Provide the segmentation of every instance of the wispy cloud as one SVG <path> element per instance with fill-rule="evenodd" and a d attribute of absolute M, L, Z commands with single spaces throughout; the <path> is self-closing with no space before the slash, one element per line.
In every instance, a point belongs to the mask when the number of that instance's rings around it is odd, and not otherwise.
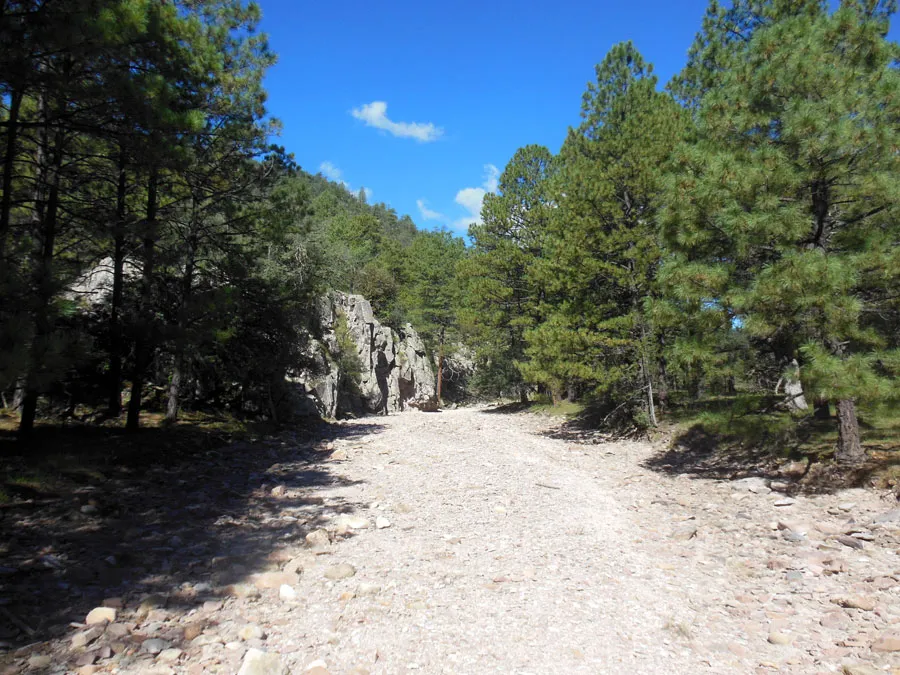
<path fill-rule="evenodd" d="M 443 134 L 443 130 L 432 123 L 408 122 L 396 122 L 387 117 L 387 103 L 383 101 L 373 101 L 351 111 L 353 117 L 362 121 L 367 125 L 387 132 L 397 137 L 404 138 L 412 138 L 420 142 L 428 142 L 435 141 Z"/>
<path fill-rule="evenodd" d="M 421 216 L 425 220 L 432 220 L 445 221 L 446 217 L 442 214 L 429 208 L 426 201 L 420 198 L 416 203 Z"/>
<path fill-rule="evenodd" d="M 480 224 L 482 222 L 481 213 L 484 198 L 488 193 L 495 192 L 498 188 L 500 171 L 494 164 L 486 164 L 484 168 L 484 181 L 480 187 L 469 187 L 459 190 L 455 199 L 456 203 L 468 211 L 467 215 L 457 219 L 452 225 L 453 229 L 462 230 L 474 223 Z"/>
<path fill-rule="evenodd" d="M 323 161 L 319 167 L 319 171 L 326 177 L 331 180 L 342 184 L 349 189 L 349 183 L 344 180 L 342 171 L 330 161 Z"/>

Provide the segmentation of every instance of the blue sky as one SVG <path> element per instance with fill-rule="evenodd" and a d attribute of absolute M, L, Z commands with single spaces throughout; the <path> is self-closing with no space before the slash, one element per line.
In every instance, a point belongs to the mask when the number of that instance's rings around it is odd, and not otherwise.
<path fill-rule="evenodd" d="M 516 149 L 530 143 L 542 144 L 557 153 L 569 126 L 578 124 L 581 96 L 597 65 L 616 41 L 632 40 L 664 82 L 681 68 L 708 0 L 554 1 L 411 2 L 406 0 L 379 2 L 301 2 L 297 0 L 259 0 L 264 14 L 262 26 L 280 60 L 267 77 L 270 112 L 285 125 L 280 141 L 306 170 L 344 181 L 355 191 L 365 186 L 372 201 L 386 203 L 402 214 L 409 213 L 421 228 L 447 227 L 462 235 L 477 215 L 483 193 L 495 187 L 496 178 Z"/>

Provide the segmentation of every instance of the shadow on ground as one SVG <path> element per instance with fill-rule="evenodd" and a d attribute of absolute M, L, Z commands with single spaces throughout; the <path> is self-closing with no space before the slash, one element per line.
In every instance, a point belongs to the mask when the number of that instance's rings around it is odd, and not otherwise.
<path fill-rule="evenodd" d="M 316 493 L 317 488 L 351 484 L 335 472 L 330 441 L 377 433 L 383 428 L 379 424 L 323 425 L 319 427 L 229 443 L 219 432 L 184 424 L 172 429 L 147 429 L 134 436 L 103 429 L 42 429 L 26 456 L 10 456 L 17 447 L 11 436 L 0 435 L 0 474 L 5 502 L 0 504 L 0 646 L 8 648 L 61 636 L 106 598 L 120 597 L 131 607 L 147 594 L 168 594 L 170 608 L 181 603 L 186 610 L 222 588 L 284 563 L 284 549 L 300 547 L 306 534 L 324 523 L 328 515 L 356 510 L 357 505 L 330 499 L 327 504 Z"/>
<path fill-rule="evenodd" d="M 886 473 L 900 467 L 900 453 L 872 451 L 869 461 L 859 467 L 847 467 L 836 464 L 829 457 L 813 452 L 803 452 L 807 437 L 828 429 L 829 421 L 813 422 L 801 430 L 799 437 L 787 437 L 777 434 L 741 434 L 729 435 L 714 433 L 698 423 L 677 434 L 643 464 L 651 470 L 671 475 L 685 475 L 700 479 L 725 480 L 736 480 L 752 476 L 759 477 L 780 483 L 784 492 L 795 494 L 823 494 L 850 487 L 872 487 Z"/>

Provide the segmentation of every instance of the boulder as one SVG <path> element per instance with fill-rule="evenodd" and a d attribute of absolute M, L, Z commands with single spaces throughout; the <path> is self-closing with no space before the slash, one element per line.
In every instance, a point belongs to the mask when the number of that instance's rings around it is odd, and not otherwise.
<path fill-rule="evenodd" d="M 311 409 L 323 417 L 334 418 L 349 414 L 389 413 L 408 409 L 410 403 L 429 399 L 436 394 L 435 368 L 429 359 L 423 340 L 409 323 L 405 325 L 398 332 L 382 324 L 375 316 L 370 303 L 362 296 L 333 291 L 318 301 L 314 323 L 306 351 L 309 370 L 291 374 L 288 380 L 298 392 L 296 409 L 298 414 L 310 414 Z"/>

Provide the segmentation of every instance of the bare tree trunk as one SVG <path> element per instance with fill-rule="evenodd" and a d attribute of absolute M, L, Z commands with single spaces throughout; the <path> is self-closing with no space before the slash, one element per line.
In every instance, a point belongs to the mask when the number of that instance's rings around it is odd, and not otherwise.
<path fill-rule="evenodd" d="M 839 428 L 839 434 L 838 447 L 834 458 L 839 462 L 845 464 L 859 464 L 865 461 L 866 457 L 865 451 L 861 444 L 855 402 L 851 399 L 844 399 L 837 402 L 837 409 Z"/>
<path fill-rule="evenodd" d="M 154 269 L 155 243 L 157 226 L 158 170 L 152 169 L 148 183 L 147 216 L 146 229 L 143 239 L 143 267 L 140 310 L 143 321 L 147 323 L 138 333 L 135 348 L 135 363 L 126 424 L 126 430 L 133 432 L 139 429 L 144 378 L 152 356 L 151 337 L 148 333 L 152 328 L 150 316 L 151 310 Z"/>
<path fill-rule="evenodd" d="M 118 168 L 117 195 L 117 210 L 114 234 L 113 277 L 112 304 L 109 323 L 110 341 L 109 397 L 108 412 L 111 417 L 117 417 L 121 414 L 122 406 L 121 394 L 123 369 L 122 364 L 124 347 L 120 314 L 122 309 L 124 294 L 125 232 L 127 176 L 126 171 L 126 158 L 124 150 L 120 149 Z"/>
<path fill-rule="evenodd" d="M 819 400 L 814 402 L 814 418 L 821 420 L 829 420 L 831 417 L 829 403 L 828 401 L 823 401 Z"/>
<path fill-rule="evenodd" d="M 524 385 L 521 386 L 519 391 L 520 397 L 520 403 L 524 404 L 528 404 L 528 394 L 527 389 Z"/>

